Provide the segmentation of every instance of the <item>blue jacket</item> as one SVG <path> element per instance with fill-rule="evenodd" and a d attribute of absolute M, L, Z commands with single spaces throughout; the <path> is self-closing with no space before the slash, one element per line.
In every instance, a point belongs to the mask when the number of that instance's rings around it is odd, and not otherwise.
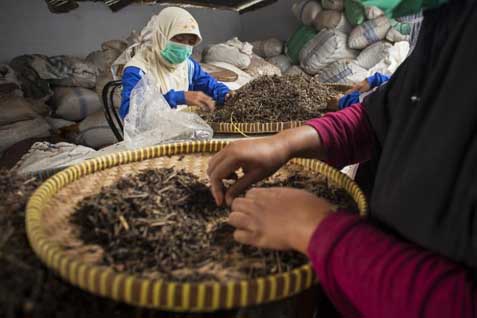
<path fill-rule="evenodd" d="M 340 98 L 339 103 L 339 109 L 343 109 L 357 103 L 359 103 L 360 96 L 360 92 L 358 91 L 354 91 Z M 380 73 L 376 72 L 375 74 L 367 78 L 367 80 L 371 88 L 372 89 L 376 87 L 380 86 L 386 82 L 390 79 L 390 77 Z"/>
<path fill-rule="evenodd" d="M 199 63 L 190 58 L 188 61 L 189 77 L 189 91 L 201 91 L 213 98 L 219 105 L 224 105 L 225 97 L 230 91 L 228 87 L 221 83 L 204 71 L 202 69 Z M 134 67 L 128 67 L 123 71 L 122 84 L 123 88 L 121 105 L 119 111 L 120 116 L 123 120 L 129 112 L 130 95 L 133 89 L 145 74 L 140 68 Z M 179 105 L 186 104 L 184 91 L 179 91 L 171 90 L 164 95 L 171 108 L 175 108 Z"/>

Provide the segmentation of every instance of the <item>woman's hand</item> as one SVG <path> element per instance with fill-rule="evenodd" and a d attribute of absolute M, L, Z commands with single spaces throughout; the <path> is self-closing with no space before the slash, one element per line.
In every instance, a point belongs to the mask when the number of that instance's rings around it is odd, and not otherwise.
<path fill-rule="evenodd" d="M 186 91 L 184 93 L 187 105 L 192 106 L 197 106 L 201 108 L 203 110 L 210 111 L 214 111 L 215 109 L 215 101 L 210 97 L 202 92 L 198 91 Z"/>
<path fill-rule="evenodd" d="M 217 204 L 221 205 L 225 202 L 230 205 L 235 197 L 242 193 L 253 184 L 273 174 L 290 159 L 294 157 L 304 157 L 321 159 L 325 159 L 324 149 L 321 146 L 321 142 L 319 136 L 314 128 L 307 126 L 303 126 L 295 129 L 289 129 L 270 137 L 248 140 L 243 140 L 234 142 L 227 146 L 217 154 L 213 156 L 209 163 L 207 172 L 211 183 L 211 190 Z M 226 191 L 223 184 L 223 180 L 231 178 L 240 167 L 243 171 L 244 175 L 233 185 Z"/>
<path fill-rule="evenodd" d="M 254 183 L 259 181 L 271 175 L 289 160 L 289 154 L 286 148 L 286 145 L 272 137 L 253 140 L 243 140 L 235 142 L 227 146 L 210 160 L 207 171 L 211 184 L 211 190 L 217 204 L 221 206 L 224 202 L 224 194 L 225 190 L 222 181 L 233 175 L 238 169 L 242 168 L 244 175 L 226 191 L 225 200 L 228 205 L 231 205 L 233 199 L 248 188 Z"/>
<path fill-rule="evenodd" d="M 345 92 L 345 96 L 346 95 L 355 91 L 357 91 L 361 93 L 368 92 L 371 88 L 371 86 L 369 84 L 367 79 L 353 85 L 349 90 Z"/>
<path fill-rule="evenodd" d="M 233 236 L 238 242 L 262 248 L 268 248 L 280 250 L 286 250 L 293 249 L 306 254 L 309 242 L 316 228 L 336 207 L 327 201 L 303 190 L 287 188 L 256 188 L 249 191 L 244 198 L 238 198 L 233 201 L 231 214 L 229 216 L 229 223 L 236 228 Z"/>

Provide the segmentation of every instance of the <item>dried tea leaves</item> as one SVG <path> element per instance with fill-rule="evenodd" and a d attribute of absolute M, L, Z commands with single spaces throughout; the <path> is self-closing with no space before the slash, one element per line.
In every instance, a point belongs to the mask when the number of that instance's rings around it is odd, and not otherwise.
<path fill-rule="evenodd" d="M 53 317 L 132 317 L 136 310 L 128 306 L 98 297 L 83 291 L 63 281 L 41 263 L 32 250 L 27 239 L 25 228 L 25 209 L 27 201 L 40 182 L 33 178 L 24 178 L 6 170 L 0 170 L 0 317 L 30 317 L 34 318 Z"/>
<path fill-rule="evenodd" d="M 216 207 L 207 185 L 196 176 L 181 170 L 163 168 L 159 169 L 146 170 L 138 174 L 124 177 L 115 184 L 103 188 L 100 193 L 82 200 L 70 221 L 77 226 L 79 238 L 87 244 L 97 244 L 105 251 L 101 264 L 113 267 L 116 271 L 134 273 L 146 277 L 163 278 L 175 282 L 210 281 L 225 281 L 246 279 L 289 271 L 306 263 L 306 258 L 299 253 L 270 251 L 242 245 L 234 241 L 232 236 L 233 228 L 226 223 L 228 209 Z M 298 173 L 286 179 L 262 182 L 256 186 L 288 186 L 307 190 L 343 206 L 355 208 L 351 199 L 344 191 L 328 187 L 325 181 Z"/>
<path fill-rule="evenodd" d="M 310 78 L 298 75 L 289 75 L 285 76 L 262 76 L 250 82 L 236 91 L 236 95 L 227 100 L 224 106 L 211 113 L 201 113 L 201 116 L 209 122 L 228 122 L 257 123 L 278 122 L 303 121 L 318 117 L 326 110 L 330 98 L 338 93 L 334 90 L 320 83 L 317 78 Z"/>

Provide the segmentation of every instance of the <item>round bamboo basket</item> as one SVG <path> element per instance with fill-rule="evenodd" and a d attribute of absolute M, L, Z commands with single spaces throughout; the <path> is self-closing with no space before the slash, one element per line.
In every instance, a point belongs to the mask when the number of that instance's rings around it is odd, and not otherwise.
<path fill-rule="evenodd" d="M 196 283 L 177 283 L 156 279 L 148 279 L 135 275 L 115 272 L 111 268 L 96 265 L 100 252 L 92 246 L 86 246 L 76 238 L 73 226 L 69 222 L 69 216 L 74 212 L 76 204 L 86 197 L 100 191 L 102 187 L 112 184 L 120 178 L 149 168 L 170 167 L 183 168 L 202 177 L 206 175 L 208 157 L 226 146 L 228 141 L 209 141 L 172 144 L 119 153 L 97 158 L 69 168 L 56 174 L 41 185 L 32 196 L 27 206 L 26 228 L 28 237 L 34 251 L 47 266 L 52 269 L 68 282 L 94 294 L 141 307 L 180 312 L 207 312 L 245 307 L 280 300 L 297 294 L 311 287 L 316 281 L 313 270 L 309 264 L 281 274 L 241 281 Z M 289 165 L 326 178 L 328 182 L 344 189 L 353 197 L 362 215 L 366 214 L 367 206 L 365 197 L 354 181 L 337 170 L 319 161 L 306 159 L 294 159 Z M 286 171 L 286 166 L 280 172 Z"/>
<path fill-rule="evenodd" d="M 254 134 L 265 134 L 276 133 L 287 129 L 299 127 L 303 125 L 305 121 L 274 122 L 262 123 L 257 122 L 255 123 L 251 122 L 247 123 L 239 122 L 233 122 L 233 118 L 230 122 L 209 122 L 210 127 L 211 126 L 215 133 L 222 134 L 239 134 L 243 135 Z M 326 83 L 325 85 L 336 90 L 337 91 L 343 93 L 352 87 L 350 85 L 335 83 Z"/>

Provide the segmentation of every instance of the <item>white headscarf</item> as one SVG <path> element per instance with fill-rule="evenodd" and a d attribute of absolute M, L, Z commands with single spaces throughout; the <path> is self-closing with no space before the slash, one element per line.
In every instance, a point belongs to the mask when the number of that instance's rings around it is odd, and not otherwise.
<path fill-rule="evenodd" d="M 126 64 L 125 67 L 132 66 L 142 69 L 144 72 L 152 75 L 160 87 L 161 93 L 165 94 L 172 89 L 186 91 L 189 85 L 188 72 L 188 62 L 186 61 L 177 65 L 170 64 L 161 56 L 161 52 L 166 46 L 168 41 L 178 34 L 193 34 L 197 36 L 199 41 L 195 44 L 199 44 L 202 39 L 197 22 L 190 13 L 181 8 L 175 7 L 164 8 L 158 15 L 152 17 L 145 28 L 142 31 L 138 42 L 128 49 L 125 53 L 130 56 L 137 52 Z"/>

